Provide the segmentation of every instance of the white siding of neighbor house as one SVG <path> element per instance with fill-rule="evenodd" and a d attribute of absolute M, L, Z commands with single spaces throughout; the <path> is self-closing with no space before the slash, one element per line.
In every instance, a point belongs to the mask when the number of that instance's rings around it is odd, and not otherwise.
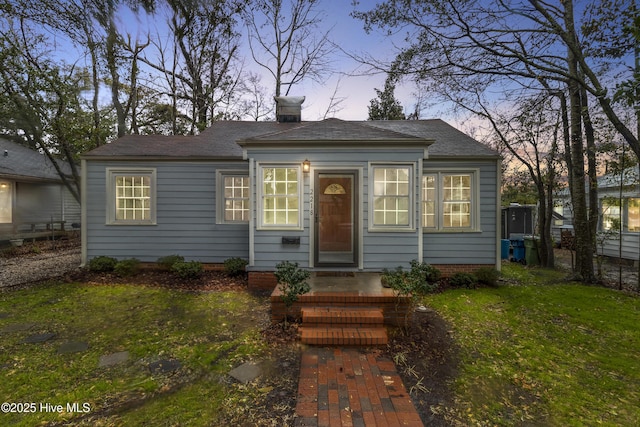
<path fill-rule="evenodd" d="M 640 261 L 640 233 L 627 231 L 622 231 L 622 233 L 613 233 L 605 238 L 600 238 L 596 243 L 597 254 L 615 258 L 620 258 L 633 261 Z M 562 226 L 556 225 L 552 225 L 552 233 L 555 243 L 560 243 L 562 229 L 569 229 L 574 236 L 573 226 L 573 214 L 570 203 L 570 197 L 567 190 L 566 193 L 556 197 L 555 202 L 558 203 L 562 202 L 565 206 L 563 213 L 564 219 Z M 619 198 L 620 194 L 618 188 L 598 188 L 599 208 L 603 199 L 607 197 L 614 199 Z M 622 194 L 622 199 L 631 198 L 640 198 L 640 192 L 634 188 L 632 189 L 625 189 Z M 598 231 L 602 230 L 600 222 L 598 225 Z"/>
<path fill-rule="evenodd" d="M 431 169 L 479 170 L 479 189 L 480 193 L 479 208 L 479 231 L 461 232 L 425 232 L 423 238 L 423 261 L 430 264 L 485 264 L 493 266 L 496 264 L 498 223 L 499 219 L 497 185 L 498 174 L 496 161 L 449 161 L 425 160 L 424 167 Z"/>
<path fill-rule="evenodd" d="M 98 256 L 111 256 L 119 259 L 136 258 L 144 262 L 156 262 L 160 257 L 176 254 L 183 256 L 187 261 L 194 260 L 207 263 L 219 263 L 230 257 L 248 258 L 249 249 L 248 236 L 248 223 L 232 224 L 216 224 L 216 169 L 247 170 L 247 162 L 131 161 L 107 161 L 87 160 L 86 165 L 86 186 L 84 191 L 86 216 L 84 225 L 85 261 Z M 156 170 L 156 202 L 157 212 L 155 225 L 107 225 L 106 208 L 107 168 L 152 168 Z"/>

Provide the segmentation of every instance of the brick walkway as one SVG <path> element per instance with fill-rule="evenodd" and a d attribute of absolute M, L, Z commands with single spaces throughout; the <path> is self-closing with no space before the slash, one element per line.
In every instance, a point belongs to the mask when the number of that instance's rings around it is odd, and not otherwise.
<path fill-rule="evenodd" d="M 355 349 L 329 348 L 312 347 L 304 352 L 302 357 L 296 409 L 297 416 L 295 425 L 299 427 L 306 426 L 351 426 L 355 427 L 364 426 L 424 426 L 420 419 L 392 361 Z"/>

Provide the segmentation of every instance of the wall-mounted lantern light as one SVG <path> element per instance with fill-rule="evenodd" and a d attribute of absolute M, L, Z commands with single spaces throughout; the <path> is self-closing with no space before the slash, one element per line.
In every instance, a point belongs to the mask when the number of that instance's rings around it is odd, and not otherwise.
<path fill-rule="evenodd" d="M 302 164 L 302 169 L 304 173 L 309 173 L 310 171 L 310 161 L 307 159 L 305 159 Z"/>

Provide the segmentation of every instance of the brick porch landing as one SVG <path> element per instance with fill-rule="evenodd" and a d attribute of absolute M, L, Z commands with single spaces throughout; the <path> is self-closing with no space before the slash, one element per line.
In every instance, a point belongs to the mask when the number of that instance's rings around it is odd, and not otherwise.
<path fill-rule="evenodd" d="M 385 325 L 403 325 L 406 312 L 410 307 L 410 301 L 408 297 L 398 298 L 391 289 L 385 288 L 380 284 L 380 275 L 376 273 L 356 273 L 349 276 L 330 276 L 314 273 L 309 281 L 311 291 L 299 297 L 288 314 L 290 318 L 301 320 L 300 337 L 303 343 L 315 345 L 353 345 L 368 346 L 385 345 L 387 341 Z M 281 291 L 276 287 L 270 297 L 271 305 L 272 323 L 282 322 L 287 311 L 281 299 Z"/>
<path fill-rule="evenodd" d="M 327 348 L 312 347 L 306 350 L 302 356 L 296 411 L 297 417 L 295 423 L 296 427 L 311 426 L 356 426 L 424 426 L 391 360 L 353 349 Z"/>

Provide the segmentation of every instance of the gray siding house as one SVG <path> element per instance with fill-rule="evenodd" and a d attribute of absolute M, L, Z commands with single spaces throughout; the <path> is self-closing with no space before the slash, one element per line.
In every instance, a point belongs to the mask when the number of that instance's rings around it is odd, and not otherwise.
<path fill-rule="evenodd" d="M 499 209 L 500 160 L 498 154 L 440 120 L 386 122 L 327 120 L 312 122 L 299 121 L 302 98 L 280 101 L 293 103 L 293 111 L 280 112 L 278 122 L 219 121 L 198 136 L 127 136 L 83 155 L 83 262 L 100 255 L 154 262 L 160 257 L 175 254 L 206 263 L 220 263 L 233 256 L 248 259 L 250 282 L 270 278 L 278 262 L 288 259 L 313 270 L 350 271 L 374 271 L 408 265 L 414 258 L 440 267 L 445 273 L 487 266 L 499 268 Z"/>
<path fill-rule="evenodd" d="M 54 229 L 60 229 L 63 222 L 69 229 L 73 223 L 80 223 L 80 205 L 63 184 L 58 174 L 48 158 L 38 152 L 4 139 L 0 139 L 0 241 L 5 241 L 16 237 L 25 238 L 48 234 L 46 229 L 51 227 L 52 221 Z M 70 172 L 69 165 L 61 164 L 63 171 Z"/>

